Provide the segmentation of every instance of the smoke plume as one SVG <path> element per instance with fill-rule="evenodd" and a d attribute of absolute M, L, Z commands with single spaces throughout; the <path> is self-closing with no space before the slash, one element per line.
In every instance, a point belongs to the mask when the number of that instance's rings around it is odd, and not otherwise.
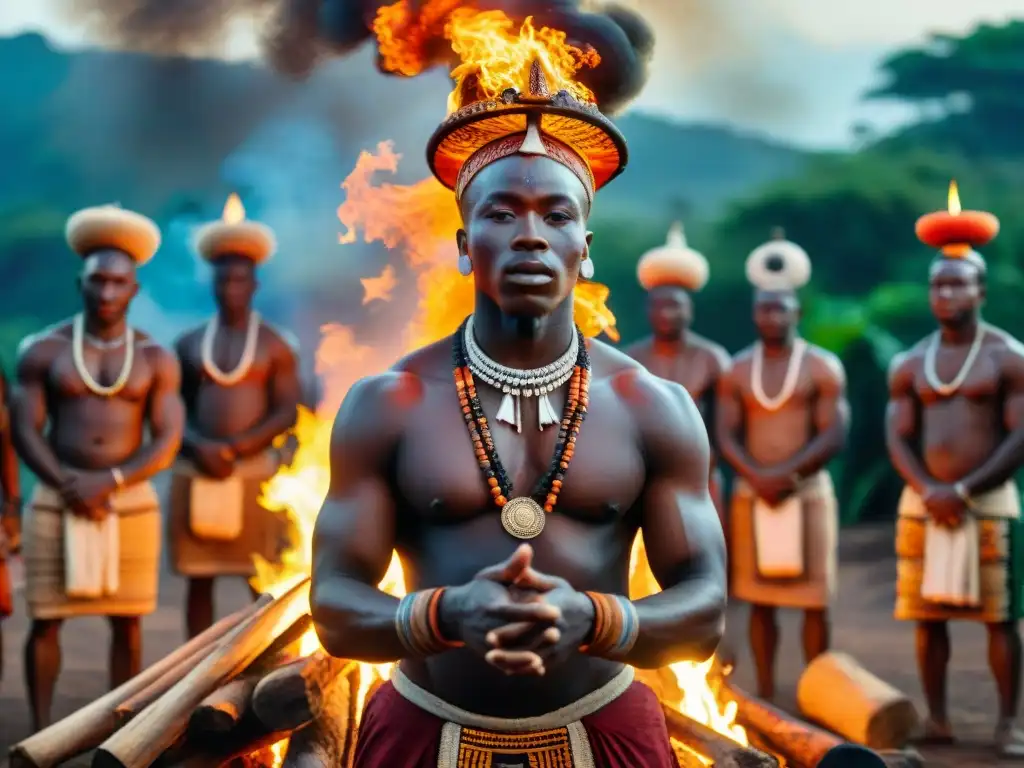
<path fill-rule="evenodd" d="M 293 78 L 306 78 L 327 59 L 346 56 L 373 38 L 372 23 L 382 0 L 66 0 L 69 13 L 100 41 L 120 48 L 159 55 L 190 55 L 219 48 L 242 23 L 259 25 L 263 56 L 276 70 Z M 639 14 L 621 5 L 594 6 L 587 0 L 480 0 L 471 5 L 481 10 L 502 10 L 517 23 L 532 15 L 536 24 L 565 31 L 569 42 L 581 48 L 593 47 L 603 60 L 599 67 L 579 72 L 580 81 L 591 89 L 602 108 L 610 114 L 620 110 L 639 93 L 647 78 L 647 67 L 654 45 L 654 32 Z M 428 48 L 434 52 L 427 66 L 450 64 L 450 50 L 443 39 L 444 14 L 428 26 Z M 410 5 L 409 26 L 422 24 L 421 15 L 429 0 L 406 0 Z M 471 4 L 466 0 L 434 0 L 428 4 L 435 7 L 443 3 L 449 12 L 457 7 Z"/>

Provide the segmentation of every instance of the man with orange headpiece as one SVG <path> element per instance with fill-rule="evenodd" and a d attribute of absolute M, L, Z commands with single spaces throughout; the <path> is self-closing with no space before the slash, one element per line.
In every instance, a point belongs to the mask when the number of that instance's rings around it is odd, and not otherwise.
<path fill-rule="evenodd" d="M 102 206 L 79 211 L 67 221 L 66 238 L 71 249 L 83 259 L 80 283 L 84 312 L 24 340 L 19 351 L 13 413 L 14 439 L 19 455 L 39 479 L 32 495 L 24 533 L 27 601 L 32 622 L 26 649 L 26 677 L 35 728 L 49 724 L 52 696 L 60 665 L 59 630 L 64 619 L 88 615 L 107 616 L 111 620 L 110 681 L 113 688 L 141 670 L 141 617 L 156 608 L 161 548 L 159 499 L 148 479 L 171 464 L 181 439 L 184 418 L 179 393 L 180 372 L 175 357 L 126 323 L 129 304 L 138 291 L 136 269 L 154 255 L 160 244 L 160 231 L 150 219 L 116 206 Z"/>
<path fill-rule="evenodd" d="M 995 735 L 997 751 L 1004 757 L 1024 758 L 1024 738 L 1014 727 L 1019 705 L 1021 677 L 1021 644 L 1018 623 L 1024 614 L 1021 585 L 1024 572 L 1020 491 L 1013 479 L 1024 457 L 1024 346 L 1007 332 L 985 323 L 981 316 L 987 273 L 984 258 L 960 242 L 944 243 L 941 231 L 938 238 L 921 238 L 944 251 L 930 264 L 929 299 L 939 329 L 893 360 L 889 375 L 890 398 L 886 415 L 887 448 L 894 466 L 907 484 L 899 502 L 896 543 L 898 561 L 895 618 L 916 622 L 918 663 L 929 714 L 923 739 L 933 743 L 951 743 L 953 734 L 947 711 L 946 672 L 950 656 L 949 620 L 984 622 L 988 632 L 988 661 L 997 685 L 999 713 Z M 985 238 L 971 232 L 974 246 L 983 244 L 996 234 L 997 222 Z M 967 217 L 949 222 L 951 230 L 971 225 Z"/>
<path fill-rule="evenodd" d="M 535 61 L 526 88 L 463 103 L 434 133 L 427 156 L 437 179 L 457 193 L 463 224 L 457 235 L 460 271 L 474 278 L 476 306 L 455 335 L 411 354 L 387 373 L 357 382 L 339 411 L 332 436 L 330 489 L 315 526 L 311 609 L 320 640 L 333 655 L 373 662 L 401 662 L 365 706 L 355 758 L 357 768 L 562 765 L 614 768 L 676 768 L 660 702 L 651 690 L 634 680 L 634 668 L 656 668 L 677 660 L 710 658 L 723 632 L 726 592 L 724 540 L 708 490 L 709 446 L 699 412 L 682 386 L 659 379 L 608 345 L 585 338 L 573 322 L 573 288 L 579 275 L 593 275 L 587 220 L 595 191 L 616 176 L 625 164 L 625 141 L 600 111 L 565 92 L 549 93 L 545 73 Z M 629 555 L 637 530 L 642 530 L 651 568 L 665 591 L 634 602 L 627 599 Z M 403 558 L 408 594 L 401 601 L 377 589 L 395 548 Z"/>
<path fill-rule="evenodd" d="M 265 322 L 251 306 L 257 288 L 256 269 L 274 255 L 277 240 L 269 226 L 230 214 L 227 208 L 225 219 L 202 226 L 196 237 L 196 251 L 212 265 L 217 312 L 208 322 L 184 334 L 175 344 L 182 371 L 182 392 L 188 415 L 181 457 L 175 466 L 171 490 L 170 538 L 174 570 L 188 578 L 186 621 L 190 638 L 212 625 L 214 577 L 255 575 L 254 555 L 276 563 L 282 550 L 283 521 L 259 504 L 262 483 L 277 473 L 282 457 L 274 442 L 295 425 L 300 391 L 296 354 L 283 335 Z"/>
<path fill-rule="evenodd" d="M 687 245 L 681 224 L 675 223 L 670 229 L 665 245 L 651 250 L 643 255 L 637 265 L 638 280 L 648 295 L 648 318 L 653 334 L 625 349 L 626 353 L 645 366 L 651 373 L 684 386 L 700 409 L 707 425 L 713 424 L 712 413 L 713 395 L 720 377 L 732 364 L 726 349 L 689 329 L 694 316 L 691 294 L 700 291 L 709 279 L 708 263 L 704 256 Z M 711 492 L 724 527 L 725 519 L 721 494 L 721 473 L 716 466 L 712 471 Z"/>

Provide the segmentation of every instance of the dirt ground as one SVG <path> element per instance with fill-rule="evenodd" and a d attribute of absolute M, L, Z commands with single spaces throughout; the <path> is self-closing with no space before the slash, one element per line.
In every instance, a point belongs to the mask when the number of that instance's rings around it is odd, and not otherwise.
<path fill-rule="evenodd" d="M 851 653 L 868 669 L 908 693 L 922 706 L 915 666 L 912 627 L 891 619 L 895 572 L 890 525 L 844 531 L 841 549 L 840 593 L 835 613 L 833 647 Z M 961 746 L 923 752 L 930 768 L 971 768 L 998 764 L 985 744 L 991 733 L 996 702 L 987 667 L 985 633 L 981 626 L 963 625 L 953 627 L 954 647 L 949 686 L 952 717 Z M 58 686 L 55 716 L 64 716 L 106 691 L 107 627 L 101 619 L 80 619 L 65 626 L 63 634 L 63 671 Z M 27 626 L 23 610 L 1 626 L 5 651 L 0 697 L 0 749 L 4 751 L 29 732 L 22 674 L 21 652 Z M 178 645 L 183 639 L 183 581 L 164 569 L 158 610 L 144 620 L 145 663 L 151 663 Z M 778 670 L 780 685 L 779 703 L 788 709 L 793 707 L 795 683 L 802 663 L 799 651 L 799 614 L 782 616 L 783 632 Z M 746 689 L 753 690 L 752 672 L 745 646 L 746 612 L 742 605 L 731 610 L 727 641 L 737 652 L 736 680 Z M 217 598 L 220 615 L 240 606 L 248 599 L 244 583 L 237 579 L 219 584 Z"/>

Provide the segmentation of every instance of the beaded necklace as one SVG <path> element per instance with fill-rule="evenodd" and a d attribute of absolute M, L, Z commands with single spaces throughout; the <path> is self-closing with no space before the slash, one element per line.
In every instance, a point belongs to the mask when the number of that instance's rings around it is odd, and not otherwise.
<path fill-rule="evenodd" d="M 539 479 L 531 496 L 513 497 L 512 483 L 497 454 L 486 416 L 483 411 L 470 365 L 465 338 L 467 319 L 453 338 L 453 371 L 457 395 L 480 469 L 486 481 L 493 502 L 501 511 L 502 525 L 509 534 L 520 539 L 531 539 L 542 533 L 547 515 L 555 510 L 565 475 L 573 456 L 580 429 L 589 404 L 590 361 L 582 331 L 576 328 L 578 343 L 577 360 L 570 378 L 568 394 L 559 426 L 553 458 L 547 473 Z M 543 499 L 543 505 L 536 499 Z"/>

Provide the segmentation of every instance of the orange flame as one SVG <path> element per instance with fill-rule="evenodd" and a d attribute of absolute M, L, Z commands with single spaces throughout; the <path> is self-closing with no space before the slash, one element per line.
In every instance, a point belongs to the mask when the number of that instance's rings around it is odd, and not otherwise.
<path fill-rule="evenodd" d="M 951 180 L 950 183 L 948 193 L 948 212 L 952 215 L 959 215 L 962 210 L 958 190 L 958 186 L 955 180 Z"/>
<path fill-rule="evenodd" d="M 243 204 L 239 196 L 235 193 L 231 193 L 227 199 L 222 214 L 222 220 L 228 224 L 237 224 L 242 222 L 245 218 L 246 212 Z"/>
<path fill-rule="evenodd" d="M 494 99 L 507 89 L 521 90 L 534 60 L 540 63 L 552 91 L 567 90 L 581 101 L 594 102 L 594 93 L 574 79 L 581 67 L 597 67 L 601 58 L 593 48 L 581 49 L 568 43 L 565 32 L 545 27 L 536 28 L 531 17 L 527 17 L 517 30 L 513 21 L 501 10 L 481 12 L 469 7 L 459 7 L 458 0 L 435 0 L 425 3 L 413 19 L 407 0 L 401 0 L 379 10 L 373 24 L 383 67 L 389 71 L 411 76 L 421 73 L 431 63 L 429 45 L 440 38 L 446 39 L 460 63 L 449 73 L 456 84 L 448 100 L 449 114 L 463 106 L 464 88 L 473 77 L 472 101 Z"/>

